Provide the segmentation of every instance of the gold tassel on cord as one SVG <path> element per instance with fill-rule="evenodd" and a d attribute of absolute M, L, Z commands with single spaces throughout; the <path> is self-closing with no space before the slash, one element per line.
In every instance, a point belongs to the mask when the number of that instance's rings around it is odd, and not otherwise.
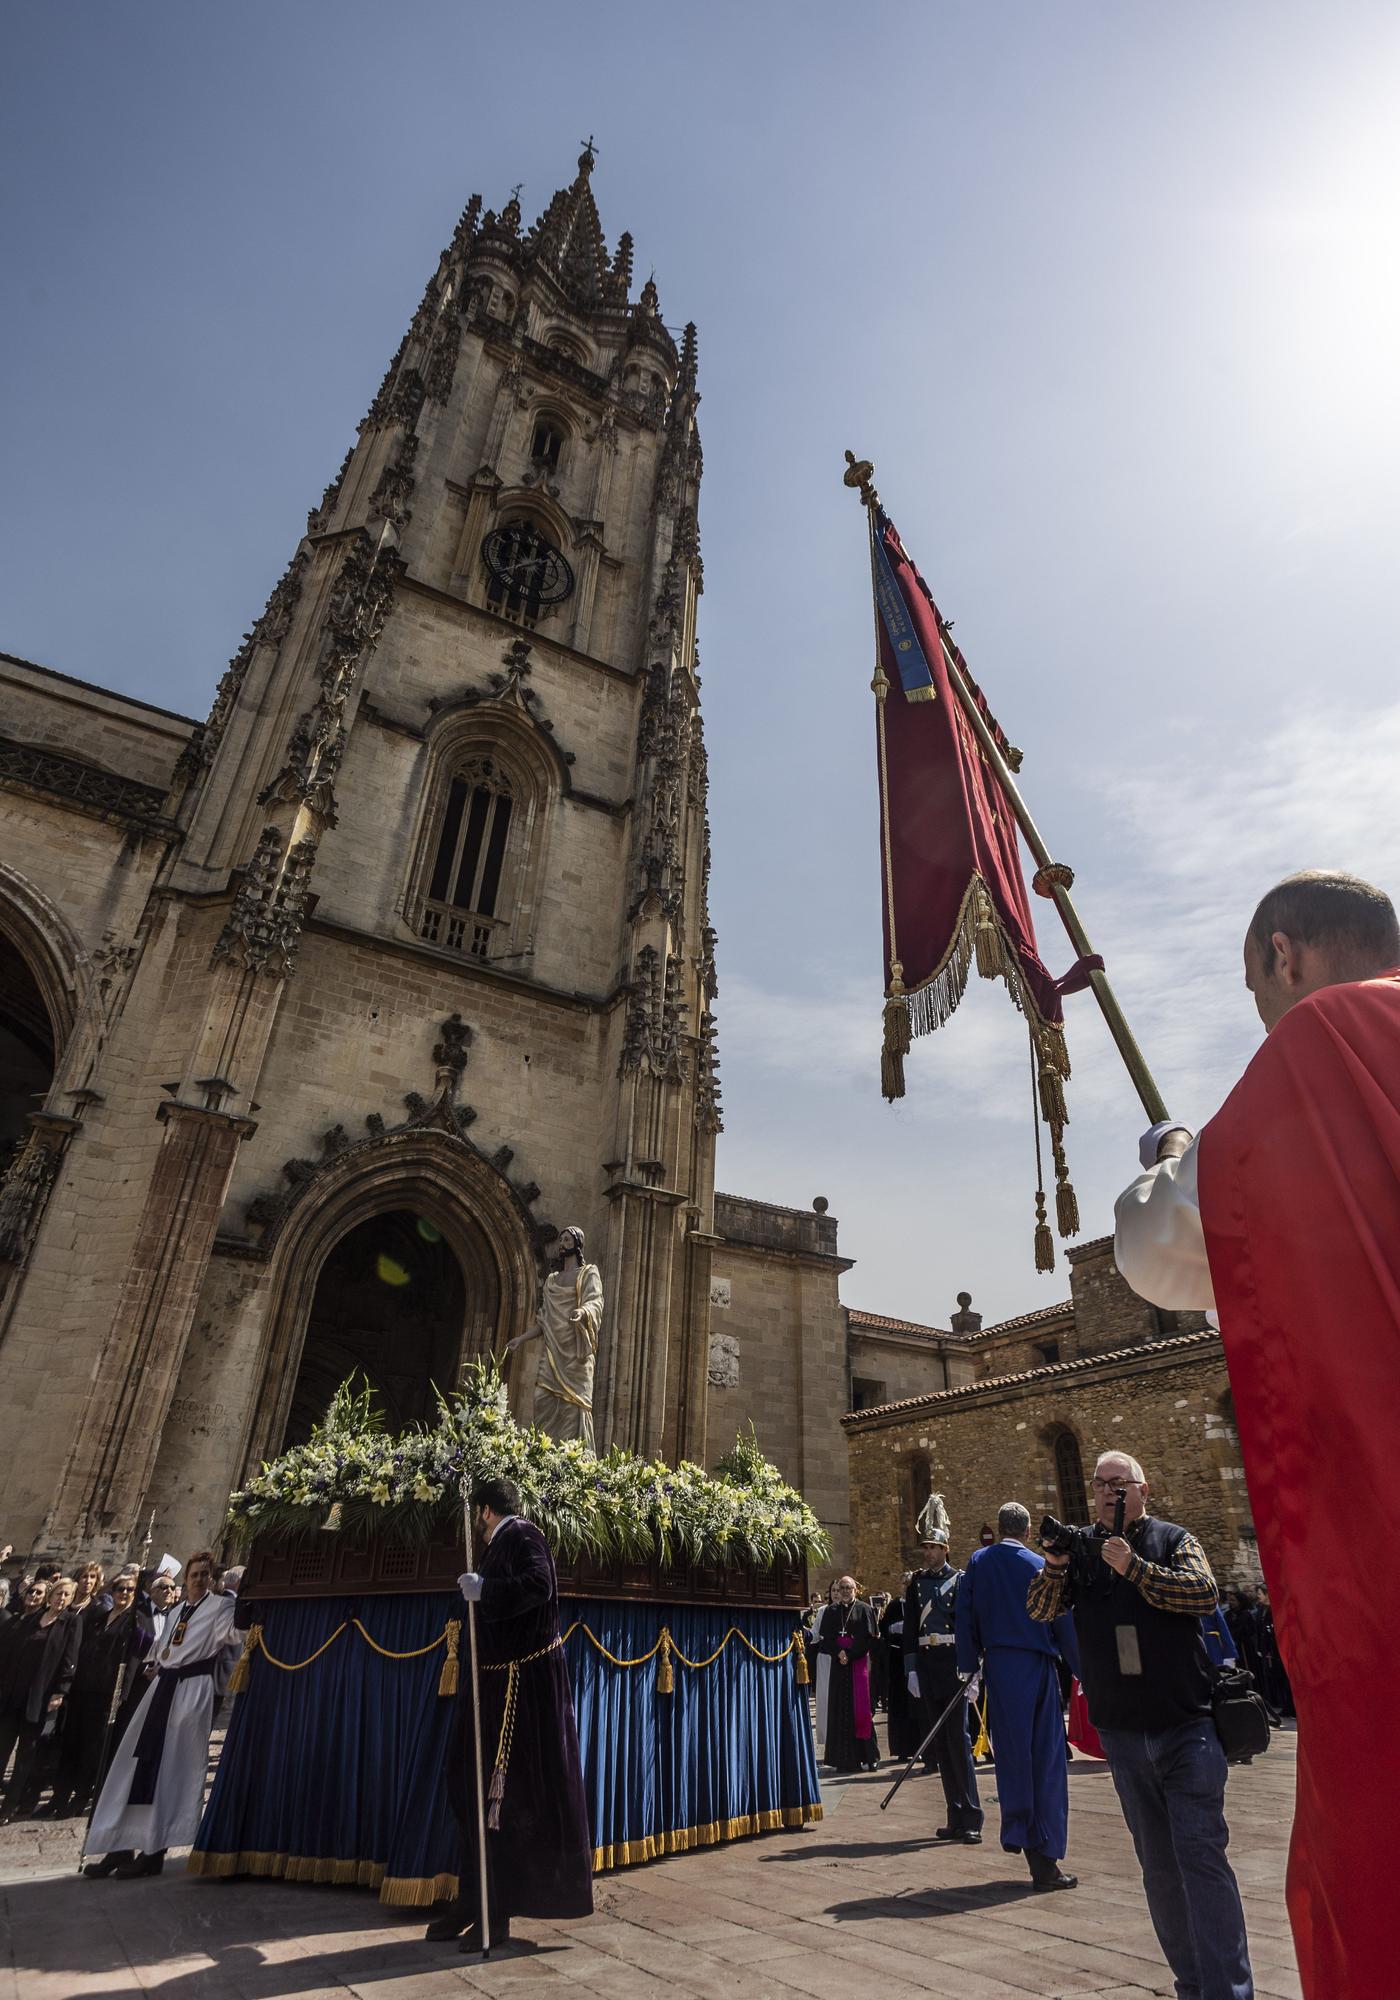
<path fill-rule="evenodd" d="M 660 1694 L 672 1694 L 674 1685 L 674 1680 L 671 1653 L 673 1648 L 668 1628 L 663 1627 L 661 1635 L 659 1657 L 656 1678 L 656 1691 Z"/>
<path fill-rule="evenodd" d="M 1080 1229 L 1080 1220 L 1076 1193 L 1070 1180 L 1060 1133 L 1056 1131 L 1051 1133 L 1056 1181 L 1056 1201 L 1057 1227 L 1062 1238 L 1077 1235 Z"/>
<path fill-rule="evenodd" d="M 800 1629 L 794 1632 L 792 1646 L 794 1661 L 794 1677 L 796 1685 L 805 1686 L 810 1684 L 810 1674 L 808 1666 L 804 1637 Z"/>
<path fill-rule="evenodd" d="M 443 1697 L 456 1696 L 459 1685 L 459 1671 L 458 1650 L 461 1627 L 461 1620 L 448 1620 L 445 1628 L 446 1654 L 441 1671 L 438 1687 L 438 1696 Z"/>
<path fill-rule="evenodd" d="M 1006 976 L 1007 968 L 1002 939 L 991 900 L 984 886 L 979 882 L 976 900 L 975 957 L 978 974 L 986 979 Z"/>
<path fill-rule="evenodd" d="M 881 1072 L 883 1096 L 890 1102 L 905 1096 L 905 1084 L 903 1058 L 911 1048 L 911 1025 L 908 1004 L 903 985 L 901 964 L 897 960 L 891 963 L 889 992 L 884 1010 Z"/>
<path fill-rule="evenodd" d="M 243 1651 L 233 1669 L 226 1692 L 237 1695 L 247 1690 L 250 1677 L 250 1658 L 261 1642 L 263 1629 L 261 1624 L 254 1623 L 250 1628 L 246 1637 Z"/>
<path fill-rule="evenodd" d="M 1053 1239 L 1046 1215 L 1046 1202 L 1043 1190 L 1038 1190 L 1036 1197 L 1037 1222 L 1034 1234 L 1035 1267 L 1039 1273 L 1053 1272 L 1055 1266 L 1055 1256 Z"/>
<path fill-rule="evenodd" d="M 1076 1236 L 1080 1230 L 1080 1220 L 1076 1194 L 1065 1170 L 1057 1179 L 1056 1196 L 1057 1225 L 1061 1238 Z"/>
<path fill-rule="evenodd" d="M 1041 1108 L 1045 1122 L 1054 1129 L 1060 1129 L 1069 1122 L 1067 1113 L 1062 1076 L 1054 1067 L 1048 1065 L 1042 1052 L 1039 1069 L 1039 1088 Z"/>

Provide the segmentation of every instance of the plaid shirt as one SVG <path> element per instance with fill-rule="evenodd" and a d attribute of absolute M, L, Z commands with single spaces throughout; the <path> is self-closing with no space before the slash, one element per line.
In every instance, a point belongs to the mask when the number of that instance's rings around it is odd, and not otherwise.
<path fill-rule="evenodd" d="M 1148 1563 L 1134 1552 L 1123 1578 L 1136 1587 L 1147 1603 L 1159 1610 L 1197 1617 L 1208 1614 L 1218 1602 L 1216 1582 L 1204 1552 L 1195 1537 L 1187 1531 L 1168 1564 Z M 1045 1623 L 1065 1611 L 1068 1568 L 1057 1570 L 1047 1564 L 1029 1586 L 1026 1607 L 1031 1618 Z M 1132 1544 L 1138 1522 L 1127 1525 L 1124 1536 Z"/>

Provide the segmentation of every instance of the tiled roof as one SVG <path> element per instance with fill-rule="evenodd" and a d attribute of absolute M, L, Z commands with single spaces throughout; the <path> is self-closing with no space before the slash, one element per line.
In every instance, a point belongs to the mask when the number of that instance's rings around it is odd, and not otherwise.
<path fill-rule="evenodd" d="M 987 1377 L 958 1387 L 929 1392 L 921 1395 L 848 1413 L 840 1420 L 846 1426 L 878 1416 L 937 1406 L 987 1390 L 1015 1386 L 1088 1372 L 1108 1363 L 1178 1353 L 1219 1344 L 1219 1334 L 1208 1328 L 1191 1333 L 1048 1364 L 1032 1369 L 1001 1376 Z"/>
<path fill-rule="evenodd" d="M 1073 1312 L 1072 1301 L 1066 1300 L 1058 1304 L 1041 1308 L 972 1333 L 955 1332 L 948 1328 L 934 1326 L 848 1308 L 848 1319 L 854 1325 L 884 1329 L 945 1341 L 976 1342 L 1044 1322 L 1061 1319 Z"/>

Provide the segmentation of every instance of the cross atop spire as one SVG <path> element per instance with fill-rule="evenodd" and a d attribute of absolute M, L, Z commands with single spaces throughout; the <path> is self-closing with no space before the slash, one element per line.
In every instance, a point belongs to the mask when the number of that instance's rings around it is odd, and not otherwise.
<path fill-rule="evenodd" d="M 590 170 L 595 161 L 598 149 L 591 133 L 588 138 L 582 142 L 583 152 L 579 161 L 579 167 L 582 172 Z"/>

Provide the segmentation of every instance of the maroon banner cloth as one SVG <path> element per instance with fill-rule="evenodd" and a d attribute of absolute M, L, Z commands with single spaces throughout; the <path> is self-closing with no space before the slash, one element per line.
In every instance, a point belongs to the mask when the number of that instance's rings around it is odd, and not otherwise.
<path fill-rule="evenodd" d="M 932 674 L 936 699 L 912 702 L 905 696 L 887 631 L 879 620 L 880 658 L 890 685 L 884 704 L 883 857 L 886 992 L 890 992 L 893 962 L 899 961 L 914 1033 L 926 1032 L 950 1015 L 964 989 L 977 917 L 977 886 L 985 888 L 1021 998 L 1047 1026 L 1062 1023 L 1062 1003 L 1057 984 L 1038 954 L 1014 816 L 949 682 L 949 668 L 935 605 L 891 522 L 881 513 L 876 520 L 885 550 Z M 1008 746 L 958 655 L 957 664 L 1000 749 Z"/>

